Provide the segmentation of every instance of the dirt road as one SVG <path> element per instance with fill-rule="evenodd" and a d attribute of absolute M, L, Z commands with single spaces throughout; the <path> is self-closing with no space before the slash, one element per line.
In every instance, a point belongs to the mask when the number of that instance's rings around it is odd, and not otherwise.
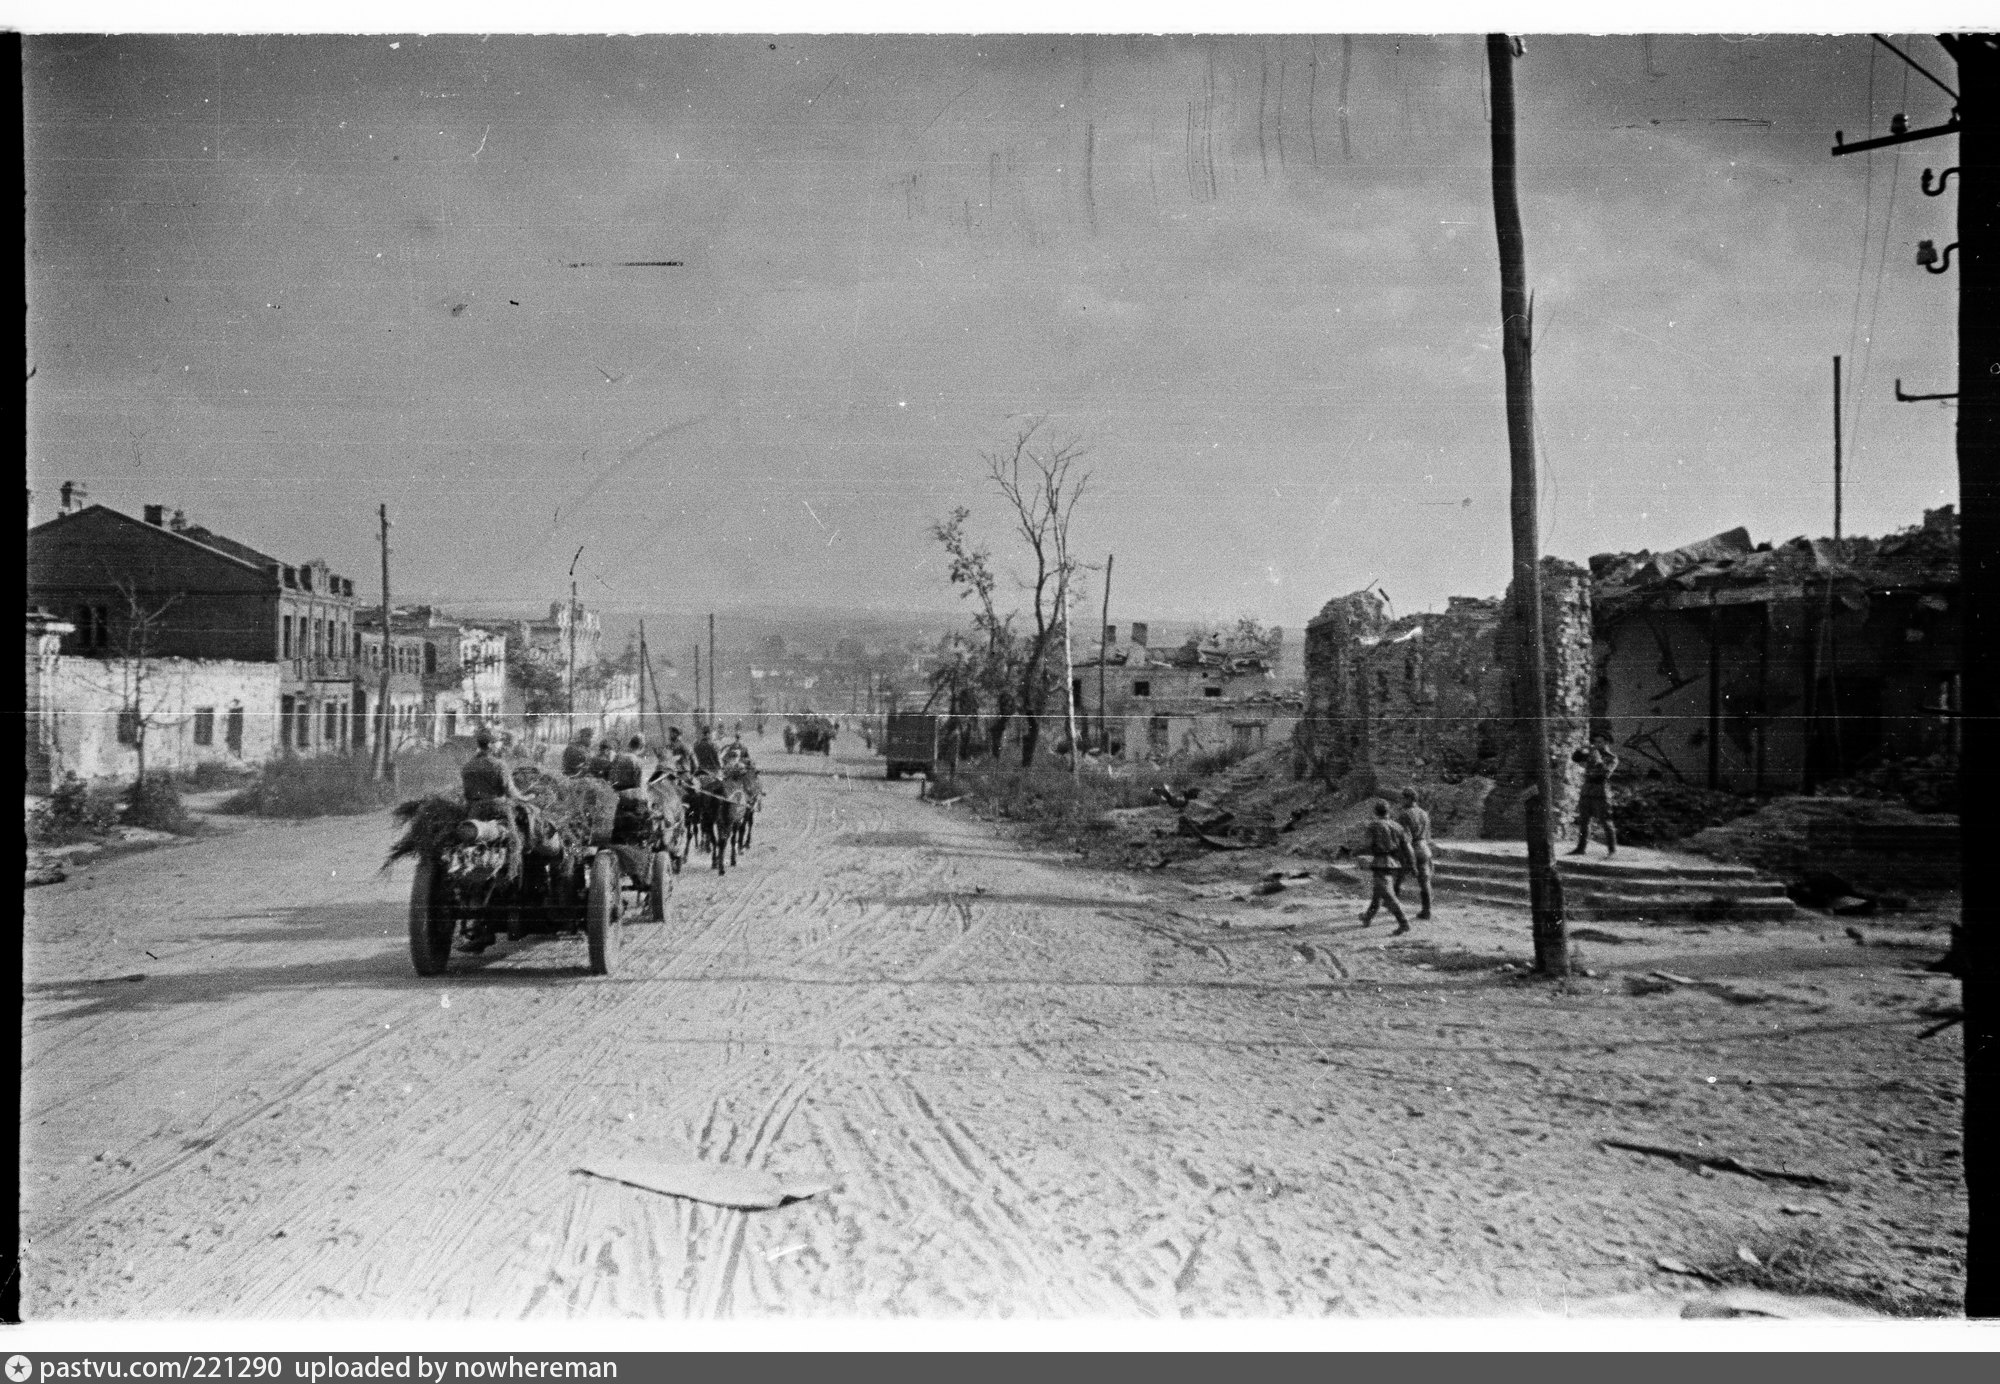
<path fill-rule="evenodd" d="M 768 755 L 758 846 L 727 879 L 683 875 L 671 923 L 629 930 L 618 975 L 587 977 L 580 940 L 522 944 L 423 981 L 409 967 L 403 924 L 409 867 L 377 873 L 390 836 L 385 818 L 229 823 L 226 834 L 113 860 L 28 896 L 22 1192 L 29 1318 L 343 1316 L 1519 1313 L 1671 1298 L 1657 1257 L 1700 1261 L 1806 1234 L 1833 1273 L 1913 1302 L 1948 1302 L 1963 1262 L 1955 1033 L 1916 1042 L 1915 1008 L 1946 991 L 1899 958 L 1800 936 L 1786 945 L 1828 955 L 1813 991 L 1747 1000 L 1712 985 L 1635 998 L 1607 983 L 1562 991 L 1517 982 L 1485 963 L 1527 954 L 1523 919 L 1460 915 L 1429 932 L 1471 963 L 1355 929 L 1350 898 L 1299 884 L 1280 908 L 1039 857 L 879 776 L 879 762 Z M 576 1174 L 592 1158 L 694 1155 L 833 1183 L 824 1195 L 769 1212 L 725 1212 Z M 1708 1149 L 1838 1180 L 1840 1191 L 1715 1175 L 1599 1146 L 1606 1138 Z"/>

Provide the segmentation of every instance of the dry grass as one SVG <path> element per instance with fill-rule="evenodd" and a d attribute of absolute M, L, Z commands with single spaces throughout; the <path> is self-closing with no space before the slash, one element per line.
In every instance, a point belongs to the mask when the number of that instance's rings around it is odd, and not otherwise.
<path fill-rule="evenodd" d="M 1733 1247 L 1701 1262 L 1701 1270 L 1712 1280 L 1724 1286 L 1752 1287 L 1776 1294 L 1830 1298 L 1889 1315 L 1912 1318 L 1954 1317 L 1963 1315 L 1962 1300 L 1941 1296 L 1887 1279 L 1866 1264 L 1855 1263 L 1849 1249 L 1827 1233 L 1809 1227 L 1746 1246 L 1759 1262 L 1754 1265 L 1740 1256 Z"/>
<path fill-rule="evenodd" d="M 461 755 L 449 751 L 427 750 L 398 757 L 395 780 L 376 780 L 367 754 L 330 754 L 308 757 L 289 756 L 267 763 L 252 782 L 221 805 L 222 812 L 297 819 L 331 815 L 356 815 L 382 810 L 411 795 L 458 792 Z"/>

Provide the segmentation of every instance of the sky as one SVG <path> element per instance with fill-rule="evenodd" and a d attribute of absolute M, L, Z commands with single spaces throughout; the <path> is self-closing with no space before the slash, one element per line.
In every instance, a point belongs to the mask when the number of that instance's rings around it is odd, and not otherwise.
<path fill-rule="evenodd" d="M 33 36 L 25 42 L 29 483 L 41 518 L 64 480 L 129 513 L 154 502 L 293 561 L 317 556 L 377 592 L 376 506 L 389 505 L 397 598 L 540 604 L 566 595 L 572 561 L 584 600 L 635 613 L 786 607 L 952 611 L 933 522 L 961 503 L 998 555 L 1008 539 L 980 460 L 1028 417 L 1086 447 L 1090 480 L 1072 540 L 1093 562 L 1116 553 L 1112 621 L 1256 617 L 1296 629 L 1332 596 L 1378 582 L 1402 612 L 1506 585 L 1508 480 L 1483 45 L 1476 37 L 582 36 Z M 1956 198 L 1922 196 L 1918 173 L 1956 160 L 1950 139 L 1830 158 L 1832 140 L 1942 122 L 1951 101 L 1878 44 L 1856 37 L 1531 37 L 1517 68 L 1522 197 L 1535 316 L 1544 549 L 1562 556 L 1675 546 L 1742 524 L 1761 542 L 1832 531 L 1832 356 L 1845 357 L 1846 531 L 1883 533 L 1957 498 L 1950 408 L 1891 397 L 1953 388 L 1955 281 L 1915 266 L 1917 241 L 1950 242 Z M 1948 82 L 1950 59 L 1921 34 L 1891 39 Z"/>

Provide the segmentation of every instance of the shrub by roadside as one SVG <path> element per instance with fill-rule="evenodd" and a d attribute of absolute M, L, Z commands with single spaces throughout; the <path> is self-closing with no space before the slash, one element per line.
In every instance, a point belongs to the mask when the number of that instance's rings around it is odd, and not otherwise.
<path fill-rule="evenodd" d="M 120 820 L 121 825 L 180 834 L 190 834 L 198 825 L 185 808 L 178 789 L 170 779 L 156 775 L 131 785 L 122 795 L 124 807 Z"/>
<path fill-rule="evenodd" d="M 118 805 L 116 795 L 108 789 L 90 787 L 72 773 L 28 816 L 27 834 L 30 844 L 47 846 L 75 844 L 101 838 L 118 824 Z"/>
<path fill-rule="evenodd" d="M 1107 831 L 1101 814 L 1114 809 L 1150 805 L 1156 788 L 1169 781 L 1165 771 L 1149 766 L 1120 767 L 1115 774 L 1099 768 L 1086 768 L 1078 774 L 1051 762 L 1029 768 L 983 760 L 960 766 L 955 776 L 931 790 L 940 797 L 963 796 L 976 812 L 1019 824 L 1032 840 L 1073 844 L 1081 834 Z"/>
<path fill-rule="evenodd" d="M 288 756 L 266 763 L 251 783 L 222 803 L 220 810 L 231 814 L 292 818 L 362 814 L 387 809 L 402 799 L 434 793 L 457 794 L 462 756 L 440 750 L 425 750 L 396 758 L 394 779 L 376 780 L 369 754 L 328 754 L 306 757 Z"/>

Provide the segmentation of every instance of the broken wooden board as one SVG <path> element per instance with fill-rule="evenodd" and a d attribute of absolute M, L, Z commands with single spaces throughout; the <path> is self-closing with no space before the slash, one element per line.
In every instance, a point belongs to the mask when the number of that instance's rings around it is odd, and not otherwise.
<path fill-rule="evenodd" d="M 577 1169 L 579 1173 L 670 1196 L 676 1196 L 734 1209 L 768 1209 L 815 1196 L 829 1189 L 830 1184 L 787 1179 L 766 1171 L 690 1161 L 664 1162 L 611 1159 L 594 1161 Z"/>

